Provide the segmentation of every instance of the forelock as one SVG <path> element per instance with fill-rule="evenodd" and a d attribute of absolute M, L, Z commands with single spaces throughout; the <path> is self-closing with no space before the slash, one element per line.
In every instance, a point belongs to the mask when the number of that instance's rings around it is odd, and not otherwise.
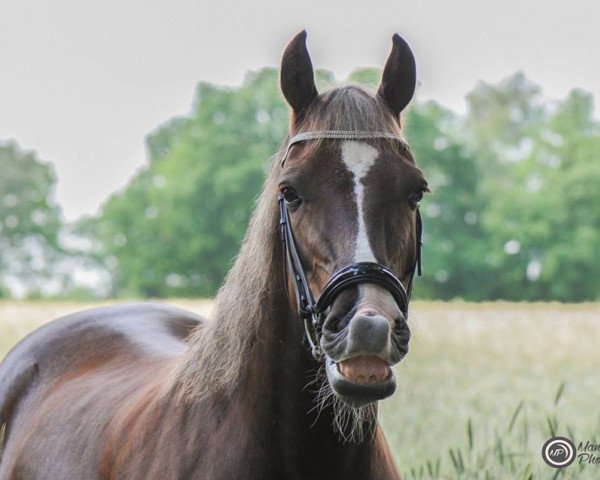
<path fill-rule="evenodd" d="M 358 131 L 387 131 L 400 134 L 400 128 L 398 122 L 394 119 L 393 115 L 380 99 L 358 86 L 346 86 L 335 88 L 322 94 L 306 113 L 305 119 L 302 123 L 303 130 L 335 130 Z"/>
<path fill-rule="evenodd" d="M 404 139 L 399 123 L 381 99 L 358 86 L 351 85 L 332 89 L 320 95 L 319 99 L 310 106 L 298 129 L 303 132 L 326 131 L 348 131 L 383 132 L 395 134 L 400 138 Z M 393 140 L 379 140 L 383 152 L 388 149 L 397 154 L 403 152 L 407 146 L 404 140 L 400 142 Z M 317 150 L 324 139 L 316 139 L 309 142 L 311 152 Z"/>

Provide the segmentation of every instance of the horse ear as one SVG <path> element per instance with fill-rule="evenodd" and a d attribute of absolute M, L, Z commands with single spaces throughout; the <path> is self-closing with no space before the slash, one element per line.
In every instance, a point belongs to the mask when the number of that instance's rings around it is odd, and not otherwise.
<path fill-rule="evenodd" d="M 314 74 L 311 60 L 306 45 L 307 32 L 303 30 L 295 36 L 287 46 L 283 55 L 281 64 L 280 81 L 282 93 L 293 110 L 296 117 L 302 115 L 313 100 L 317 97 L 318 93 L 315 85 Z"/>
<path fill-rule="evenodd" d="M 411 100 L 415 91 L 416 83 L 416 65 L 414 56 L 409 46 L 405 40 L 396 33 L 393 37 L 393 47 L 385 66 L 382 76 L 382 80 L 377 93 L 391 109 L 395 116 L 398 116 Z"/>

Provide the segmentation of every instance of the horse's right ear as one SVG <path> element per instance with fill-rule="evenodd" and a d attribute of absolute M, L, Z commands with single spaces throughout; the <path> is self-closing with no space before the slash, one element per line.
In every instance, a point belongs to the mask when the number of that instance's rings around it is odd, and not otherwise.
<path fill-rule="evenodd" d="M 282 93 L 289 104 L 292 108 L 296 119 L 302 115 L 318 94 L 315 84 L 314 74 L 311 60 L 306 45 L 307 32 L 303 30 L 295 36 L 287 46 L 283 55 L 281 64 L 280 81 Z"/>

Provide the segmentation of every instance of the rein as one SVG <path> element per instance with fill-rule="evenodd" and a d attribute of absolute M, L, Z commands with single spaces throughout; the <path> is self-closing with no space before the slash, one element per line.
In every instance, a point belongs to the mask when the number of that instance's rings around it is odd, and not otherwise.
<path fill-rule="evenodd" d="M 278 194 L 281 234 L 284 248 L 291 271 L 297 302 L 298 313 L 304 323 L 305 337 L 309 345 L 312 356 L 318 361 L 322 360 L 324 355 L 320 346 L 320 339 L 326 312 L 340 293 L 352 286 L 364 283 L 374 283 L 384 288 L 392 295 L 404 316 L 408 320 L 408 307 L 414 276 L 422 274 L 421 256 L 422 242 L 422 220 L 418 207 L 416 211 L 416 255 L 415 262 L 409 273 L 408 289 L 406 289 L 397 277 L 386 266 L 373 262 L 360 262 L 350 264 L 334 273 L 327 282 L 318 300 L 315 301 L 309 286 L 293 233 L 288 209 L 282 194 Z M 282 168 L 292 146 L 297 143 L 314 139 L 342 139 L 346 140 L 386 138 L 406 143 L 399 135 L 387 132 L 349 131 L 314 131 L 300 133 L 290 139 L 281 163 Z"/>

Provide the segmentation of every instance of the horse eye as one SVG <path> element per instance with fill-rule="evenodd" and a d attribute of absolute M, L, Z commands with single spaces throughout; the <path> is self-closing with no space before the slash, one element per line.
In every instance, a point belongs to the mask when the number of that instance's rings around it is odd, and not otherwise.
<path fill-rule="evenodd" d="M 296 205 L 300 202 L 300 198 L 296 191 L 291 187 L 281 187 L 280 191 L 285 201 L 288 205 Z"/>
<path fill-rule="evenodd" d="M 416 209 L 419 205 L 420 202 L 423 198 L 424 194 L 427 190 L 422 188 L 412 194 L 409 198 L 409 204 L 411 208 Z"/>

